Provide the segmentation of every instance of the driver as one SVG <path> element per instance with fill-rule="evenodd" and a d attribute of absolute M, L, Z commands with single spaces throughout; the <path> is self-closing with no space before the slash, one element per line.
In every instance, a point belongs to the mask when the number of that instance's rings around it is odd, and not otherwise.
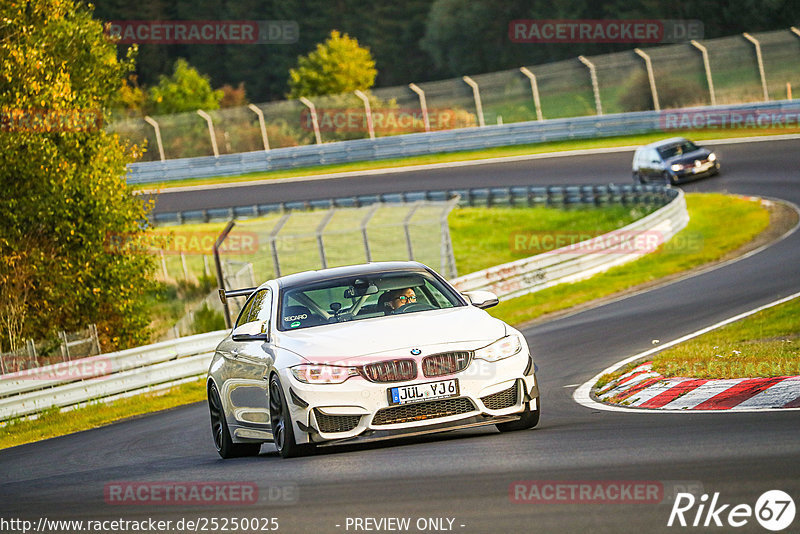
<path fill-rule="evenodd" d="M 410 287 L 405 289 L 399 289 L 389 292 L 386 304 L 392 311 L 395 311 L 407 304 L 416 302 L 416 296 L 414 290 Z"/>

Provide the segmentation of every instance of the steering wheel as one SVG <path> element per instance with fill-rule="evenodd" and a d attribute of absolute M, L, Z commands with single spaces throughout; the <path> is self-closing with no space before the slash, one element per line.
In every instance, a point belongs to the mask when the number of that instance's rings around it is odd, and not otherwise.
<path fill-rule="evenodd" d="M 418 311 L 424 311 L 428 310 L 437 309 L 435 307 L 429 304 L 425 303 L 415 303 L 411 304 L 407 304 L 395 310 L 395 313 L 408 313 Z"/>

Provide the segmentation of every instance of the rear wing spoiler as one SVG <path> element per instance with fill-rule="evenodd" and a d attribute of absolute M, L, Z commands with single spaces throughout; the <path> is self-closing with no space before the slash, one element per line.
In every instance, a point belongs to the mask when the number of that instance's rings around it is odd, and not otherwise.
<path fill-rule="evenodd" d="M 241 297 L 248 297 L 259 288 L 253 287 L 251 288 L 246 288 L 231 290 L 219 289 L 218 291 L 219 297 L 222 303 L 225 304 L 228 298 Z"/>

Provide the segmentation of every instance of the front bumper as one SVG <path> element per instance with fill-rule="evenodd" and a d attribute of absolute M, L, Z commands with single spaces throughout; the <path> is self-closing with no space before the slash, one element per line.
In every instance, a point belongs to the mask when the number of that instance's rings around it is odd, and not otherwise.
<path fill-rule="evenodd" d="M 531 358 L 527 350 L 523 349 L 519 354 L 497 362 L 473 361 L 467 369 L 455 374 L 431 378 L 419 376 L 414 380 L 396 383 L 381 383 L 371 382 L 361 377 L 353 377 L 341 384 L 312 385 L 298 381 L 288 369 L 280 372 L 298 443 L 311 442 L 319 443 L 358 440 L 373 440 L 435 432 L 500 423 L 517 419 L 527 405 L 534 410 L 538 408 L 538 388 Z M 387 390 L 392 387 L 428 383 L 456 378 L 460 390 L 457 396 L 402 405 L 390 405 Z"/>
<path fill-rule="evenodd" d="M 670 171 L 673 183 L 684 183 L 709 176 L 716 175 L 719 171 L 720 166 L 719 161 L 714 161 L 700 167 L 690 167 L 677 171 Z"/>

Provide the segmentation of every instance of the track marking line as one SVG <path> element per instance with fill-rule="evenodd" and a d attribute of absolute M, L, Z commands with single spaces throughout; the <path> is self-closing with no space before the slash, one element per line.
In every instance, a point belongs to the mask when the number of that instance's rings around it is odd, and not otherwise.
<path fill-rule="evenodd" d="M 735 413 L 752 412 L 800 410 L 800 408 L 745 408 L 733 410 L 693 410 L 651 409 L 633 408 L 609 405 L 598 402 L 591 398 L 591 389 L 601 376 L 615 371 L 621 367 L 647 357 L 671 347 L 752 315 L 761 311 L 784 303 L 800 297 L 800 291 L 788 296 L 739 314 L 671 341 L 659 346 L 634 355 L 608 367 L 580 386 L 573 394 L 573 399 L 582 406 L 595 410 L 657 414 L 668 413 L 689 413 L 693 414 L 714 413 L 728 413 L 734 411 Z"/>

